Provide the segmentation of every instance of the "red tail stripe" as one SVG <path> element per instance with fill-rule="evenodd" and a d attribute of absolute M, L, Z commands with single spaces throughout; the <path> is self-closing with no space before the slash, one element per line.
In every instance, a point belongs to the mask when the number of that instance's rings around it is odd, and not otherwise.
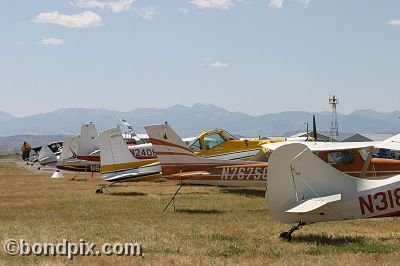
<path fill-rule="evenodd" d="M 175 144 L 161 140 L 152 138 L 150 138 L 150 142 L 154 145 L 166 146 L 179 148 L 190 152 L 190 153 L 194 153 L 193 152 L 191 149 Z"/>

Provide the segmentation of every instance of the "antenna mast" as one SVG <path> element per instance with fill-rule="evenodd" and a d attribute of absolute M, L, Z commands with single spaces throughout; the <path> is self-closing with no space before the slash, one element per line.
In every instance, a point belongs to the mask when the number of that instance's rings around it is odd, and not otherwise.
<path fill-rule="evenodd" d="M 332 118 L 330 132 L 330 136 L 332 142 L 333 138 L 334 137 L 338 137 L 339 135 L 338 125 L 337 116 L 337 106 L 339 103 L 338 97 L 337 99 L 335 95 L 331 96 L 333 97 L 329 96 L 329 104 L 331 105 L 332 111 Z"/>

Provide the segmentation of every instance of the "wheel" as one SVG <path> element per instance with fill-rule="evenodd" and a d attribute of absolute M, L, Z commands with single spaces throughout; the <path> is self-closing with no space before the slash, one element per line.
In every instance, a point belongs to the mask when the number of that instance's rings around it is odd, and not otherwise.
<path fill-rule="evenodd" d="M 290 233 L 286 232 L 282 232 L 279 237 L 285 240 L 290 241 L 292 240 L 292 237 Z"/>
<path fill-rule="evenodd" d="M 103 190 L 100 188 L 98 188 L 96 191 L 96 193 L 101 193 L 99 194 L 103 193 Z"/>
<path fill-rule="evenodd" d="M 279 237 L 280 238 L 286 239 L 286 238 L 288 234 L 288 232 L 282 232 Z"/>

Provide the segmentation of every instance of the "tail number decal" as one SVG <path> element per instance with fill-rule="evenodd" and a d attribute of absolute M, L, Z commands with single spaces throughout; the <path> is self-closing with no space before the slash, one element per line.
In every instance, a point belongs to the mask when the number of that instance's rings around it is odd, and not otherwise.
<path fill-rule="evenodd" d="M 375 212 L 376 211 L 383 211 L 387 209 L 391 209 L 400 207 L 400 188 L 398 188 L 394 190 L 389 190 L 385 192 L 378 192 L 372 195 L 368 195 L 365 197 L 359 197 L 359 202 L 362 215 L 365 215 L 367 211 L 370 214 Z"/>
<path fill-rule="evenodd" d="M 223 167 L 221 175 L 221 180 L 266 180 L 267 176 L 267 168 L 265 167 Z"/>
<path fill-rule="evenodd" d="M 157 157 L 154 150 L 150 148 L 146 148 L 142 149 L 132 149 L 130 150 L 134 157 L 138 159 L 150 159 L 157 158 Z"/>
<path fill-rule="evenodd" d="M 94 165 L 91 165 L 90 168 L 90 172 L 100 172 L 100 165 L 98 164 Z"/>

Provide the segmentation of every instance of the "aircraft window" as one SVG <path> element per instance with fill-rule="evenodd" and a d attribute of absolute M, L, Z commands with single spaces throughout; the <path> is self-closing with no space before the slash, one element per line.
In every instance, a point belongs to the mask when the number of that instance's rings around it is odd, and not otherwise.
<path fill-rule="evenodd" d="M 354 156 L 353 152 L 349 151 L 340 151 L 336 152 L 332 152 L 328 154 L 328 163 L 335 164 L 350 164 L 354 162 Z"/>
<path fill-rule="evenodd" d="M 189 144 L 189 148 L 194 151 L 201 150 L 201 147 L 200 140 L 198 139 Z"/>
<path fill-rule="evenodd" d="M 214 134 L 204 138 L 205 143 L 206 147 L 206 149 L 211 149 L 216 146 L 221 144 L 226 141 L 225 140 L 221 135 L 217 134 Z"/>

